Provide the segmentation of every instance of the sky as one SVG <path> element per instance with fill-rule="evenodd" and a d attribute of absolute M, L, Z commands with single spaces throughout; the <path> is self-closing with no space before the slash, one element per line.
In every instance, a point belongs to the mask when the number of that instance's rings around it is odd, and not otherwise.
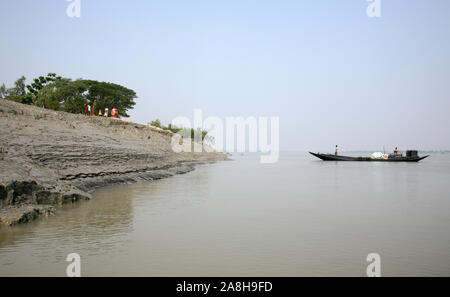
<path fill-rule="evenodd" d="M 283 0 L 158 0 L 81 0 L 81 18 L 69 18 L 65 10 L 70 3 L 65 0 L 0 0 L 0 82 L 12 87 L 15 80 L 24 74 L 30 82 L 33 78 L 52 72 L 74 79 L 81 78 L 117 83 L 136 91 L 139 98 L 134 110 L 129 113 L 133 122 L 146 123 L 158 118 L 167 123 L 177 116 L 193 117 L 194 108 L 202 109 L 205 117 L 265 117 L 275 116 L 280 118 L 280 149 L 290 151 L 332 151 L 337 143 L 344 150 L 378 150 L 397 146 L 402 149 L 450 150 L 449 128 L 450 124 L 450 0 L 381 0 L 381 18 L 369 18 L 365 12 L 370 3 L 365 0 L 323 0 L 319 1 Z"/>

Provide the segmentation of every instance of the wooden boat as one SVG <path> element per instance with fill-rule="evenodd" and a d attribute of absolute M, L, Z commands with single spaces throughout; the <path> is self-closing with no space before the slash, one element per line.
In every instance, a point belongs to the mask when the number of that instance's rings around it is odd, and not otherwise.
<path fill-rule="evenodd" d="M 401 154 L 391 154 L 386 158 L 361 157 L 354 157 L 329 154 L 314 153 L 310 152 L 310 154 L 324 161 L 359 161 L 382 162 L 418 162 L 430 156 L 428 155 L 421 157 L 417 154 L 417 151 L 407 151 L 406 156 L 404 156 Z"/>

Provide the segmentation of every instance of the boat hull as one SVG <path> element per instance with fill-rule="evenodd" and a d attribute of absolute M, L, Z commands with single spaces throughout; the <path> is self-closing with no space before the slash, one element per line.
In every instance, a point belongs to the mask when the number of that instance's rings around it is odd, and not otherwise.
<path fill-rule="evenodd" d="M 430 156 L 425 156 L 421 157 L 417 156 L 413 157 L 402 157 L 383 159 L 375 159 L 368 157 L 358 157 L 342 156 L 338 155 L 326 154 L 314 153 L 310 152 L 310 154 L 324 161 L 348 161 L 371 162 L 418 162 L 425 159 L 426 158 Z"/>

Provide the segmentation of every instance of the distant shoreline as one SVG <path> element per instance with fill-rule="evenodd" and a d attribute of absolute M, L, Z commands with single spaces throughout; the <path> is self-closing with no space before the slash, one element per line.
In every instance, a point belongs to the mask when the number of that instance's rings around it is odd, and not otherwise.
<path fill-rule="evenodd" d="M 171 137 L 167 132 L 150 126 L 120 121 L 110 118 L 86 116 L 53 111 L 0 99 L 0 185 L 0 225 L 15 225 L 29 222 L 43 216 L 53 215 L 60 205 L 91 199 L 90 193 L 96 189 L 111 185 L 156 180 L 193 171 L 196 165 L 227 160 L 227 155 L 220 153 L 174 153 L 170 147 Z"/>

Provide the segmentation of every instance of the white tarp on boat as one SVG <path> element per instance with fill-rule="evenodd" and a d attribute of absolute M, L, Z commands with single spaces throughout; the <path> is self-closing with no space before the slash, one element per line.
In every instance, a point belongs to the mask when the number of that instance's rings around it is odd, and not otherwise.
<path fill-rule="evenodd" d="M 371 156 L 372 159 L 377 159 L 382 158 L 383 154 L 384 153 L 378 152 L 374 152 Z"/>
<path fill-rule="evenodd" d="M 386 159 L 390 156 L 389 155 L 381 153 L 382 152 L 376 152 L 372 154 L 371 157 L 373 159 Z"/>

